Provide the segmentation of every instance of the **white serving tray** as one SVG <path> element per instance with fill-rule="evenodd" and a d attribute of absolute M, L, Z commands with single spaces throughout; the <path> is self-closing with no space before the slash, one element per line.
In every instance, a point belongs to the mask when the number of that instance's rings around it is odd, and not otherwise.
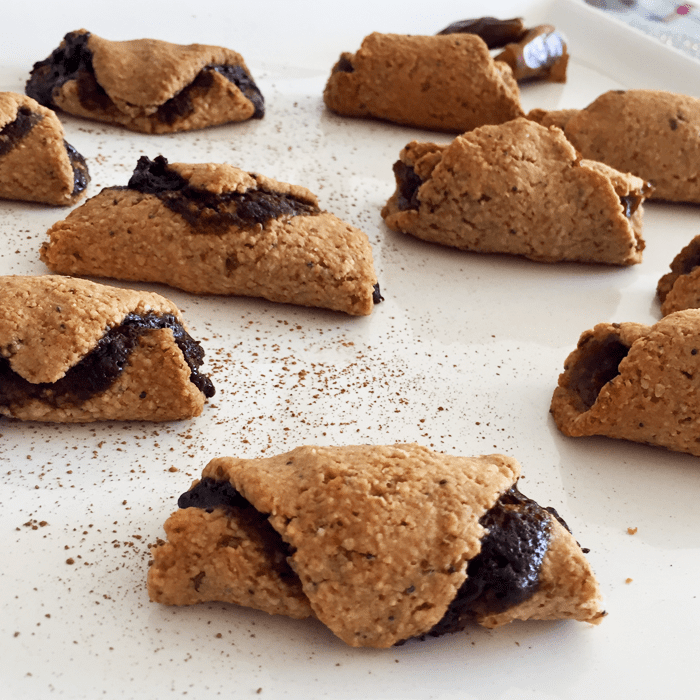
<path fill-rule="evenodd" d="M 68 139 L 90 161 L 92 196 L 105 186 L 125 184 L 139 155 L 165 155 L 172 161 L 223 161 L 312 189 L 326 208 L 368 232 L 385 300 L 368 319 L 241 298 L 200 298 L 163 287 L 155 288 L 181 305 L 194 336 L 202 340 L 218 394 L 195 421 L 160 425 L 123 423 L 65 426 L 0 421 L 0 695 L 4 698 L 94 698 L 238 697 L 415 700 L 438 698 L 492 700 L 691 697 L 697 687 L 700 569 L 699 458 L 602 438 L 568 439 L 559 434 L 547 412 L 557 377 L 581 332 L 602 321 L 656 322 L 660 315 L 654 287 L 676 253 L 698 232 L 698 206 L 647 204 L 644 263 L 627 269 L 569 264 L 545 265 L 509 257 L 469 254 L 428 244 L 388 231 L 378 212 L 395 187 L 391 166 L 410 139 L 449 141 L 448 136 L 376 122 L 341 119 L 324 110 L 320 93 L 340 51 L 354 51 L 369 32 L 433 33 L 455 20 L 484 14 L 479 2 L 417 3 L 281 3 L 167 2 L 104 4 L 82 0 L 68 6 L 45 1 L 3 8 L 0 89 L 21 91 L 33 62 L 47 56 L 65 33 L 83 26 L 111 40 L 143 37 L 227 45 L 242 53 L 267 100 L 264 120 L 174 136 L 144 136 L 62 115 Z M 149 603 L 145 588 L 149 550 L 178 499 L 212 456 L 268 456 L 304 444 L 380 444 L 414 441 L 454 454 L 506 453 L 523 463 L 522 492 L 561 513 L 585 548 L 604 590 L 609 615 L 598 628 L 578 623 L 517 623 L 492 632 L 474 626 L 465 632 L 384 651 L 349 649 L 316 621 L 294 621 L 220 603 L 179 609 Z M 522 91 L 525 108 L 583 107 L 608 88 L 659 87 L 700 95 L 700 65 L 578 1 L 501 4 L 488 9 L 493 14 L 552 20 L 568 36 L 572 55 L 568 83 L 525 86 Z M 46 274 L 37 254 L 47 229 L 67 212 L 18 202 L 0 202 L 0 274 Z"/>

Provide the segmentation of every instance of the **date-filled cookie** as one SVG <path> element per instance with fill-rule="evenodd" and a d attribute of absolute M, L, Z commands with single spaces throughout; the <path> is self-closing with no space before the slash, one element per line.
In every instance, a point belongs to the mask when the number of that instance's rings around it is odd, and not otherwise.
<path fill-rule="evenodd" d="M 551 402 L 551 412 L 557 426 L 565 435 L 573 437 L 599 435 L 645 443 L 700 456 L 700 409 L 697 398 L 700 390 L 700 310 L 693 309 L 672 313 L 651 327 L 636 323 L 601 323 L 581 335 L 576 349 L 567 357 Z"/>
<path fill-rule="evenodd" d="M 178 501 L 179 509 L 164 524 L 168 540 L 153 547 L 148 582 L 150 600 L 175 606 L 215 600 L 231 602 L 297 618 L 315 616 L 350 646 L 388 647 L 413 637 L 458 631 L 471 621 L 493 628 L 516 619 L 573 619 L 597 623 L 602 617 L 600 590 L 581 549 L 554 510 L 541 507 L 518 492 L 519 463 L 497 454 L 474 458 L 440 454 L 416 445 L 300 448 L 266 459 L 215 458 L 206 466 L 201 477 Z"/>
<path fill-rule="evenodd" d="M 695 236 L 676 256 L 670 265 L 671 271 L 660 278 L 657 287 L 657 295 L 661 303 L 661 311 L 664 316 L 679 310 L 700 308 L 700 236 Z"/>
<path fill-rule="evenodd" d="M 324 91 L 324 102 L 329 109 L 342 116 L 378 118 L 405 125 L 444 131 L 463 132 L 484 124 L 501 123 L 522 115 L 518 87 L 509 66 L 503 62 L 494 62 L 484 41 L 476 35 L 411 36 L 373 33 L 364 39 L 360 49 L 355 54 L 343 53 L 333 69 Z"/>
<path fill-rule="evenodd" d="M 305 188 L 283 183 L 224 164 L 170 164 L 161 156 L 152 161 L 143 156 L 126 187 L 109 187 L 48 230 L 49 241 L 42 247 L 41 258 L 54 272 L 163 283 L 195 293 L 261 297 L 273 301 L 335 309 L 355 315 L 368 315 L 381 299 L 374 269 L 371 247 L 366 233 L 319 209 L 317 198 Z"/>
<path fill-rule="evenodd" d="M 700 203 L 700 99 L 684 95 L 652 90 L 607 91 L 584 109 L 555 111 L 533 110 L 528 116 L 546 126 L 555 125 L 563 129 L 566 136 L 583 157 L 603 162 L 623 172 L 629 172 L 651 182 L 653 189 L 650 198 L 672 201 Z"/>
<path fill-rule="evenodd" d="M 22 200 L 64 206 L 72 205 L 84 195 L 89 179 L 88 169 L 83 156 L 65 141 L 63 128 L 55 113 L 25 95 L 9 92 L 0 92 L 0 198 Z"/>
<path fill-rule="evenodd" d="M 170 301 L 156 294 L 113 288 L 83 280 L 56 276 L 29 277 L 9 276 L 0 278 L 0 414 L 20 419 L 71 423 L 104 420 L 136 420 L 163 421 L 189 418 L 200 414 L 206 397 L 214 396 L 214 388 L 209 378 L 199 372 L 204 353 L 199 344 L 185 330 L 180 312 Z"/>
<path fill-rule="evenodd" d="M 457 137 L 450 145 L 412 142 L 403 149 L 394 168 L 397 187 L 381 214 L 390 228 L 428 241 L 476 252 L 513 254 L 544 262 L 569 261 L 630 265 L 641 261 L 644 244 L 642 237 L 642 203 L 648 189 L 641 179 L 618 172 L 600 163 L 582 160 L 559 129 L 543 127 L 523 118 L 500 125 L 485 126 Z"/>
<path fill-rule="evenodd" d="M 123 126 L 133 131 L 149 133 L 170 133 L 263 117 L 264 113 L 264 100 L 241 56 L 230 49 L 199 44 L 179 45 L 153 39 L 142 39 L 127 41 L 109 41 L 82 29 L 67 34 L 57 49 L 47 58 L 35 64 L 25 89 L 27 94 L 46 106 L 78 116 Z"/>

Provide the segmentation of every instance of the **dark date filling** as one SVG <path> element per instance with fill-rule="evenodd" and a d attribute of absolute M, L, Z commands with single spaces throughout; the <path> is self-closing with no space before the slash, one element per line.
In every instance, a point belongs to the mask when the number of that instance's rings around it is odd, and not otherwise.
<path fill-rule="evenodd" d="M 285 543 L 269 522 L 269 514 L 260 513 L 227 481 L 220 481 L 207 477 L 201 480 L 190 490 L 181 495 L 178 500 L 178 507 L 182 509 L 193 507 L 202 509 L 209 513 L 218 508 L 236 511 L 237 521 L 255 532 L 262 544 L 273 569 L 282 579 L 290 581 L 297 578 L 287 560 L 293 553 L 292 547 Z"/>
<path fill-rule="evenodd" d="M 119 326 L 109 329 L 99 341 L 96 347 L 77 364 L 68 370 L 62 378 L 53 383 L 31 383 L 11 370 L 9 359 L 0 358 L 0 406 L 20 405 L 28 400 L 39 400 L 55 408 L 65 405 L 77 405 L 107 390 L 127 366 L 130 353 L 138 345 L 139 337 L 150 330 L 169 328 L 191 371 L 190 381 L 208 398 L 214 395 L 215 390 L 211 380 L 197 371 L 203 362 L 204 352 L 199 343 L 191 337 L 172 314 L 159 315 L 152 314 L 142 315 L 128 314 Z"/>
<path fill-rule="evenodd" d="M 72 196 L 76 196 L 81 192 L 85 190 L 90 179 L 87 166 L 84 157 L 72 146 L 68 143 L 64 141 L 64 145 L 73 171 L 74 179 L 74 187 L 72 192 Z"/>
<path fill-rule="evenodd" d="M 460 33 L 475 34 L 484 40 L 489 49 L 500 48 L 510 43 L 519 41 L 524 35 L 526 31 L 522 18 L 517 18 L 502 20 L 491 17 L 462 20 L 453 23 L 439 32 L 438 35 Z"/>
<path fill-rule="evenodd" d="M 79 79 L 86 74 L 93 75 L 92 53 L 86 46 L 91 33 L 71 32 L 65 35 L 62 45 L 54 50 L 48 58 L 35 63 L 25 88 L 26 94 L 45 106 L 54 109 L 53 92 L 70 80 Z"/>
<path fill-rule="evenodd" d="M 589 410 L 594 404 L 604 386 L 619 375 L 619 364 L 628 355 L 629 347 L 621 342 L 618 336 L 614 334 L 610 335 L 600 340 L 593 338 L 589 339 L 581 348 L 581 357 L 569 373 L 569 389 L 580 398 L 584 410 Z"/>
<path fill-rule="evenodd" d="M 43 119 L 43 116 L 33 111 L 28 107 L 23 106 L 19 108 L 15 119 L 4 126 L 0 131 L 0 157 L 5 155 L 10 151 L 30 132 L 33 127 Z"/>
<path fill-rule="evenodd" d="M 397 206 L 400 211 L 411 210 L 418 210 L 420 205 L 417 195 L 418 190 L 423 183 L 422 179 L 417 175 L 412 167 L 405 164 L 401 160 L 394 162 L 393 169 L 397 185 Z"/>
<path fill-rule="evenodd" d="M 210 232 L 214 229 L 226 230 L 231 227 L 248 228 L 283 216 L 312 215 L 320 213 L 318 208 L 291 195 L 272 192 L 261 189 L 240 193 L 215 194 L 191 187 L 187 180 L 168 167 L 168 160 L 160 155 L 153 161 L 142 155 L 127 187 L 143 193 L 157 196 L 167 208 L 182 216 L 197 232 Z"/>
<path fill-rule="evenodd" d="M 116 107 L 111 99 L 97 81 L 94 74 L 93 55 L 87 44 L 91 33 L 71 32 L 65 36 L 61 45 L 45 60 L 35 63 L 25 89 L 25 93 L 47 107 L 54 108 L 53 94 L 67 81 L 76 80 L 78 84 L 78 95 L 82 106 L 91 111 L 106 111 Z M 155 118 L 170 125 L 192 113 L 194 109 L 192 97 L 195 92 L 209 89 L 213 82 L 212 73 L 218 72 L 238 87 L 246 98 L 250 100 L 255 109 L 253 118 L 262 118 L 264 114 L 264 98 L 252 78 L 241 65 L 210 65 L 203 68 L 192 83 L 158 108 Z"/>
<path fill-rule="evenodd" d="M 238 87 L 246 98 L 251 101 L 255 109 L 252 118 L 259 119 L 263 118 L 265 112 L 263 96 L 252 78 L 243 67 L 228 65 L 211 65 L 203 68 L 191 84 L 166 102 L 157 110 L 156 115 L 159 120 L 168 124 L 173 124 L 179 119 L 187 116 L 194 111 L 192 97 L 198 91 L 208 90 L 213 84 L 213 72 L 219 73 Z"/>
<path fill-rule="evenodd" d="M 540 568 L 548 548 L 551 531 L 551 519 L 549 511 L 521 494 L 515 485 L 503 494 L 496 503 L 480 520 L 480 524 L 489 531 L 482 540 L 480 553 L 469 562 L 467 568 L 467 578 L 441 620 L 427 633 L 432 637 L 462 630 L 477 615 L 500 613 L 523 602 L 532 596 L 538 589 Z"/>

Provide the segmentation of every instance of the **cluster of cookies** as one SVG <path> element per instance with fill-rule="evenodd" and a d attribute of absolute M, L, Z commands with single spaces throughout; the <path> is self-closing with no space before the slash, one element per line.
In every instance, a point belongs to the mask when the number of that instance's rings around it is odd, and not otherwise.
<path fill-rule="evenodd" d="M 604 615 L 599 587 L 581 548 L 554 509 L 541 507 L 517 491 L 520 464 L 505 456 L 451 457 L 412 444 L 380 447 L 302 447 L 270 459 L 215 458 L 179 501 L 180 508 L 165 524 L 168 541 L 155 546 L 147 585 L 152 600 L 167 604 L 227 601 L 297 618 L 315 616 L 351 646 L 388 647 L 408 639 L 457 631 L 473 620 L 490 628 L 518 619 L 574 619 L 597 623 Z M 108 419 L 175 420 L 199 415 L 215 387 L 200 371 L 204 351 L 188 333 L 178 309 L 161 295 L 118 289 L 63 275 L 82 275 L 162 283 L 197 294 L 245 295 L 368 316 L 381 298 L 367 235 L 320 208 L 309 190 L 225 164 L 174 164 L 161 157 L 140 159 L 128 184 L 106 188 L 51 227 L 39 255 L 56 276 L 0 278 L 0 414 L 26 420 L 77 422 Z M 410 142 L 395 163 L 396 190 L 380 213 L 391 229 L 468 251 L 509 253 L 537 260 L 633 265 L 642 261 L 642 203 L 648 197 L 700 202 L 700 100 L 643 91 L 605 94 L 585 110 L 523 113 L 518 80 L 565 80 L 568 53 L 560 35 L 548 25 L 527 29 L 520 20 L 485 19 L 455 23 L 436 36 L 368 35 L 357 54 L 342 53 L 323 92 L 327 107 L 343 116 L 368 117 L 461 134 L 449 145 Z M 82 30 L 69 33 L 49 58 L 34 65 L 26 95 L 0 94 L 0 196 L 68 206 L 83 196 L 89 179 L 84 159 L 66 142 L 54 109 L 154 135 L 264 117 L 264 100 L 239 54 L 219 47 L 175 45 L 153 40 L 110 42 Z M 700 311 L 674 313 L 651 329 L 639 324 L 602 324 L 582 336 L 553 397 L 552 412 L 561 430 L 570 435 L 606 434 L 699 454 L 694 398 Z M 697 240 L 680 255 L 658 287 L 669 313 L 690 304 L 700 250 Z"/>

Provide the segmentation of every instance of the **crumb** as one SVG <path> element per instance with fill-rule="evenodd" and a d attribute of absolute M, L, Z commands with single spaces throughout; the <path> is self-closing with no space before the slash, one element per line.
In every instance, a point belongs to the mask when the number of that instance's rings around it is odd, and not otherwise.
<path fill-rule="evenodd" d="M 627 578 L 625 581 L 626 584 L 629 584 L 633 582 L 633 579 L 631 578 Z"/>
<path fill-rule="evenodd" d="M 631 528 L 633 527 L 629 527 L 627 528 L 627 532 L 629 535 L 633 535 L 637 533 L 638 529 L 637 527 Z"/>

